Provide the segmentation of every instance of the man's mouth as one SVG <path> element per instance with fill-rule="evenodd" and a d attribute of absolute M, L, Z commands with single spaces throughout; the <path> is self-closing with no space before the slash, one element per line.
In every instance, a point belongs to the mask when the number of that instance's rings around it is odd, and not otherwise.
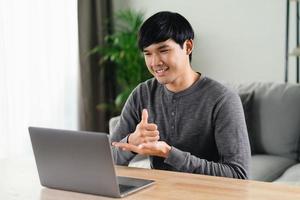
<path fill-rule="evenodd" d="M 162 67 L 164 68 L 161 68 L 154 70 L 155 74 L 157 74 L 159 76 L 164 75 L 164 73 L 170 68 L 166 67 Z"/>

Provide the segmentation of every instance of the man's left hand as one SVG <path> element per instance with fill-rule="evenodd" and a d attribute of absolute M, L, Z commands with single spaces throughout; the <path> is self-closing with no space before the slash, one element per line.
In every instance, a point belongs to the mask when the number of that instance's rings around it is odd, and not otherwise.
<path fill-rule="evenodd" d="M 171 145 L 170 147 L 166 142 L 162 141 L 158 141 L 154 142 L 151 142 L 143 143 L 137 146 L 132 144 L 127 143 L 115 142 L 112 143 L 113 146 L 120 148 L 125 151 L 131 151 L 142 155 L 146 155 L 157 156 L 166 158 L 168 156 L 171 149 Z"/>

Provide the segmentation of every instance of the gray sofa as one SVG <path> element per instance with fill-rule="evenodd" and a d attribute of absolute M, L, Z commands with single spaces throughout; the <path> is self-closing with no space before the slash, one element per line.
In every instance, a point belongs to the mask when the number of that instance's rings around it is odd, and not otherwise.
<path fill-rule="evenodd" d="M 239 93 L 242 101 L 250 140 L 252 156 L 251 169 L 250 175 L 251 179 L 261 181 L 286 183 L 296 185 L 300 185 L 300 84 L 270 83 L 252 83 L 250 84 L 238 84 L 240 85 L 225 84 Z M 131 162 L 130 166 L 141 167 L 150 167 L 148 158 L 138 156 Z M 114 127 L 119 117 L 115 117 L 110 120 L 110 129 Z"/>

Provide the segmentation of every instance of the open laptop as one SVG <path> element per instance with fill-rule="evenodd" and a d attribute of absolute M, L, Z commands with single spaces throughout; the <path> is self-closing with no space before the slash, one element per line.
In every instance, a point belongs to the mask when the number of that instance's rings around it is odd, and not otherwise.
<path fill-rule="evenodd" d="M 117 177 L 113 161 L 110 139 L 108 135 L 104 133 L 99 133 L 83 131 L 76 131 L 52 129 L 33 127 L 29 127 L 30 136 L 36 162 L 41 185 L 51 188 L 66 190 L 85 193 L 114 197 L 122 197 L 146 187 L 154 183 L 152 180 L 139 179 L 127 177 Z"/>

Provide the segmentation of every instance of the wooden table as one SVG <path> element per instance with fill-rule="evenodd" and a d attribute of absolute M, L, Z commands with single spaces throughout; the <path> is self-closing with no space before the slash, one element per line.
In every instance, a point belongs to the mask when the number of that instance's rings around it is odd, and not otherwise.
<path fill-rule="evenodd" d="M 163 200 L 174 199 L 182 200 L 203 199 L 207 200 L 214 199 L 220 200 L 235 199 L 239 200 L 246 199 L 250 199 L 257 200 L 261 199 L 280 200 L 300 200 L 300 187 L 295 186 L 291 186 L 275 183 L 268 183 L 253 181 L 238 180 L 234 179 L 208 176 L 157 170 L 142 169 L 116 166 L 119 175 L 157 180 L 154 185 L 122 199 L 150 200 L 157 199 Z M 34 160 L 32 159 L 0 160 L 0 199 L 3 200 L 90 200 L 111 199 L 110 198 L 92 195 L 78 193 L 45 188 L 40 185 Z"/>

